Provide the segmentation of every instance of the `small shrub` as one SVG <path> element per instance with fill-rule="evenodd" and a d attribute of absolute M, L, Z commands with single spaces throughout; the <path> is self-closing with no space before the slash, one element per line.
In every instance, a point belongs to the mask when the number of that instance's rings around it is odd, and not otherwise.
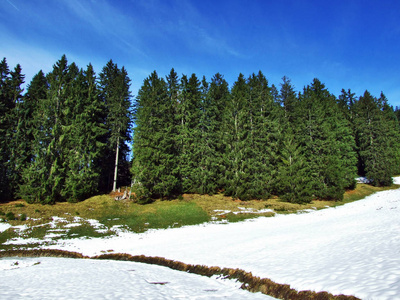
<path fill-rule="evenodd" d="M 40 210 L 36 209 L 35 208 L 35 213 L 40 213 Z"/>
<path fill-rule="evenodd" d="M 181 201 L 184 200 L 183 195 L 179 195 L 177 199 Z"/>
<path fill-rule="evenodd" d="M 0 215 L 5 215 L 5 213 L 4 212 L 0 210 Z"/>
<path fill-rule="evenodd" d="M 5 216 L 8 221 L 13 220 L 15 220 L 15 216 L 13 212 L 7 212 Z"/>
<path fill-rule="evenodd" d="M 21 203 L 19 203 L 14 205 L 16 206 L 14 207 L 21 208 L 25 207 L 25 205 Z"/>
<path fill-rule="evenodd" d="M 23 213 L 22 215 L 21 213 L 20 220 L 22 221 L 26 221 L 27 219 L 27 217 L 25 213 Z"/>
<path fill-rule="evenodd" d="M 133 184 L 131 188 L 132 193 L 131 194 L 131 199 L 135 202 L 139 204 L 148 204 L 153 202 L 153 199 L 151 199 L 149 191 L 144 186 L 139 183 L 135 183 L 137 184 Z"/>

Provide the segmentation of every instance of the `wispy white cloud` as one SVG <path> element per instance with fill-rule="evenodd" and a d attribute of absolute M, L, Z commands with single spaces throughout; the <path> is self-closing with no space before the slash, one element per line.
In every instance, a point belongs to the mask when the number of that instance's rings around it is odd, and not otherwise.
<path fill-rule="evenodd" d="M 34 75 L 38 73 L 41 69 L 45 73 L 50 72 L 54 63 L 61 57 L 62 53 L 58 57 L 53 53 L 42 48 L 38 47 L 10 38 L 5 38 L 3 35 L 1 38 L 3 44 L 0 48 L 0 52 L 2 56 L 6 58 L 9 68 L 12 69 L 18 64 L 20 64 L 22 68 L 22 72 L 25 76 L 25 86 L 29 84 Z"/>
<path fill-rule="evenodd" d="M 205 14 L 197 9 L 190 1 L 173 0 L 169 1 L 154 0 L 136 1 L 131 1 L 131 3 L 128 20 L 134 20 L 134 29 L 138 30 L 137 34 L 143 41 L 156 40 L 165 45 L 173 48 L 174 52 L 177 54 L 184 49 L 192 52 L 197 55 L 203 54 L 221 56 L 233 56 L 238 57 L 242 55 L 239 51 L 232 46 L 228 35 L 211 19 Z"/>
<path fill-rule="evenodd" d="M 206 15 L 196 9 L 195 6 L 188 1 L 178 1 L 174 1 L 176 8 L 176 15 L 179 22 L 175 22 L 173 30 L 177 30 L 179 34 L 183 34 L 185 42 L 193 49 L 203 51 L 209 54 L 215 54 L 221 56 L 245 57 L 236 49 L 231 45 L 230 36 L 227 32 L 223 31 L 219 24 L 215 24 L 215 22 L 208 19 Z"/>
<path fill-rule="evenodd" d="M 10 0 L 6 0 L 8 3 L 18 11 L 20 11 L 18 7 L 12 2 Z"/>
<path fill-rule="evenodd" d="M 93 31 L 93 34 L 96 34 L 110 40 L 114 45 L 127 52 L 146 57 L 147 53 L 140 48 L 141 43 L 140 34 L 136 25 L 133 20 L 129 18 L 117 7 L 110 2 L 105 0 L 93 1 L 63 0 L 63 3 L 66 8 L 81 21 L 90 25 Z M 137 42 L 138 46 L 133 44 L 132 39 Z"/>

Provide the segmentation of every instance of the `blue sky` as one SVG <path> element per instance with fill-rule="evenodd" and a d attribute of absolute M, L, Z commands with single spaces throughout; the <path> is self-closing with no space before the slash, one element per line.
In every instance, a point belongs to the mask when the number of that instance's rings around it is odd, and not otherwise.
<path fill-rule="evenodd" d="M 342 88 L 350 89 L 359 96 L 367 89 L 376 97 L 383 91 L 393 106 L 400 105 L 400 2 L 396 0 L 363 1 L 343 0 L 330 1 L 292 0 L 215 1 L 153 0 L 0 0 L 0 58 L 5 57 L 11 69 L 20 62 L 27 82 L 41 69 L 46 73 L 51 71 L 53 64 L 65 53 L 70 62 L 75 62 L 84 69 L 90 61 L 98 74 L 109 59 L 126 68 L 132 81 L 132 94 L 136 95 L 145 78 L 155 69 L 161 77 L 167 75 L 172 67 L 179 75 L 195 73 L 200 79 L 204 74 L 208 80 L 219 71 L 231 86 L 241 72 L 247 77 L 260 69 L 271 83 L 279 87 L 282 76 L 289 76 L 297 92 L 318 77 L 334 95 L 339 95 Z"/>

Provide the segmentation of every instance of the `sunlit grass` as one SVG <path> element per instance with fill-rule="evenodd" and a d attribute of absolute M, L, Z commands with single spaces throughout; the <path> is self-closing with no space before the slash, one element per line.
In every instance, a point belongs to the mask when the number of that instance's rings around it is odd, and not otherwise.
<path fill-rule="evenodd" d="M 371 185 L 365 184 L 357 184 L 357 185 L 356 189 L 349 191 L 347 191 L 344 195 L 343 203 L 347 203 L 359 200 L 365 198 L 365 197 L 380 191 L 390 190 L 400 188 L 400 185 L 396 184 L 394 184 L 388 187 L 376 187 Z"/>
<path fill-rule="evenodd" d="M 58 239 L 88 237 L 102 237 L 115 234 L 115 226 L 134 232 L 143 232 L 151 228 L 168 228 L 199 224 L 211 221 L 223 221 L 236 222 L 261 216 L 272 216 L 276 213 L 287 214 L 309 209 L 316 210 L 340 205 L 361 199 L 376 192 L 400 187 L 399 184 L 384 188 L 371 186 L 366 184 L 358 184 L 356 189 L 345 193 L 343 201 L 313 201 L 308 204 L 296 204 L 284 202 L 277 197 L 266 200 L 255 200 L 245 201 L 235 200 L 222 194 L 209 195 L 186 194 L 178 200 L 163 201 L 159 200 L 147 205 L 140 205 L 131 201 L 116 201 L 109 195 L 96 196 L 79 203 L 58 203 L 54 205 L 29 204 L 21 200 L 8 203 L 0 204 L 0 219 L 4 219 L 6 215 L 14 214 L 15 220 L 6 221 L 12 225 L 24 225 L 25 229 L 20 231 L 12 227 L 0 234 L 1 249 L 9 249 L 13 245 L 3 245 L 7 241 L 19 237 L 30 239 L 57 241 Z M 95 228 L 86 220 L 96 219 L 101 223 L 102 228 Z M 53 217 L 58 217 L 62 220 L 51 226 L 48 224 L 53 221 Z M 69 227 L 64 226 L 75 222 L 77 226 Z M 48 238 L 50 233 L 54 233 L 53 237 Z M 28 217 L 24 222 L 24 216 Z"/>
<path fill-rule="evenodd" d="M 114 207 L 111 212 L 103 216 L 99 221 L 109 227 L 116 225 L 124 225 L 129 229 L 135 232 L 142 232 L 150 228 L 159 228 L 178 227 L 186 225 L 192 225 L 210 221 L 208 214 L 193 202 L 187 202 L 176 200 L 170 201 L 157 201 L 151 204 L 145 205 L 139 205 L 131 202 L 123 211 L 118 207 Z"/>

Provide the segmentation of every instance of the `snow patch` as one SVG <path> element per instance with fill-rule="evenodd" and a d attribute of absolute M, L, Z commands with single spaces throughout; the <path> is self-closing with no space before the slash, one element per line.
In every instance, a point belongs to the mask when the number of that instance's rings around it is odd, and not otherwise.
<path fill-rule="evenodd" d="M 0 222 L 0 233 L 5 231 L 11 227 L 12 227 L 10 224 L 2 222 Z"/>
<path fill-rule="evenodd" d="M 251 221 L 223 224 L 219 222 L 159 230 L 150 230 L 139 234 L 130 232 L 122 226 L 114 226 L 110 229 L 116 232 L 115 237 L 59 240 L 40 247 L 75 251 L 90 256 L 99 255 L 112 248 L 114 253 L 125 253 L 136 255 L 159 256 L 189 264 L 239 268 L 263 278 L 269 278 L 278 283 L 286 283 L 298 290 L 326 291 L 335 294 L 353 295 L 362 299 L 394 299 L 400 295 L 400 237 L 400 189 L 376 193 L 364 199 L 334 208 L 319 210 L 312 209 L 300 214 L 281 215 L 277 214 L 274 218 L 260 217 Z M 90 261 L 43 258 L 36 267 L 13 270 L 0 269 L 3 289 L 0 289 L 0 298 L 10 298 L 33 290 L 32 299 L 39 299 L 45 295 L 49 298 L 172 298 L 176 297 L 213 299 L 226 297 L 237 299 L 267 297 L 260 294 L 242 294 L 236 287 L 227 286 L 223 280 L 210 279 L 213 283 L 192 281 L 191 274 L 161 269 L 150 266 L 126 262 Z M 10 227 L 0 223 L 0 231 Z M 400 178 L 395 178 L 393 182 L 400 184 Z M 17 243 L 19 238 L 7 242 Z M 21 244 L 26 244 L 28 240 L 22 239 Z M 44 242 L 32 239 L 31 243 Z M 150 284 L 159 281 L 166 284 Z M 47 287 L 45 282 L 53 282 Z M 229 280 L 228 285 L 236 284 Z M 59 282 L 68 282 L 67 286 Z M 59 217 L 58 222 L 65 222 Z"/>

